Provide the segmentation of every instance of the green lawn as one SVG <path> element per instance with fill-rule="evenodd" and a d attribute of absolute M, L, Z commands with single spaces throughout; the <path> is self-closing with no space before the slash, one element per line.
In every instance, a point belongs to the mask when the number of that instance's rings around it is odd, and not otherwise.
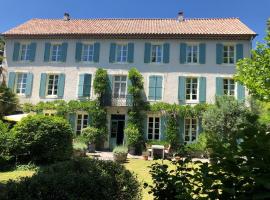
<path fill-rule="evenodd" d="M 17 180 L 22 177 L 32 176 L 34 172 L 35 171 L 25 170 L 16 170 L 14 171 L 4 172 L 0 172 L 0 183 L 6 183 L 9 179 L 16 180 Z"/>

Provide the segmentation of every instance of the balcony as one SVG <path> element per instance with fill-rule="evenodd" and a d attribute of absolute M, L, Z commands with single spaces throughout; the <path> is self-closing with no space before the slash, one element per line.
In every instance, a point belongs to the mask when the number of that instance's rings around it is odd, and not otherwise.
<path fill-rule="evenodd" d="M 119 97 L 115 98 L 117 97 L 110 97 L 106 96 L 104 100 L 105 100 L 104 105 L 106 106 L 110 106 L 123 107 L 132 106 L 132 95 L 124 95 L 126 96 Z"/>

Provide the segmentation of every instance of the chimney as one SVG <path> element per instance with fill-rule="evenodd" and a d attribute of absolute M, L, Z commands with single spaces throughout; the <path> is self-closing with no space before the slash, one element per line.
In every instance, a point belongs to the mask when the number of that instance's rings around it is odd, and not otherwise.
<path fill-rule="evenodd" d="M 69 21 L 70 20 L 70 16 L 69 13 L 64 13 L 64 17 L 63 20 L 65 21 Z"/>
<path fill-rule="evenodd" d="M 178 13 L 177 20 L 179 22 L 185 21 L 184 20 L 184 13 L 185 12 L 181 11 Z"/>

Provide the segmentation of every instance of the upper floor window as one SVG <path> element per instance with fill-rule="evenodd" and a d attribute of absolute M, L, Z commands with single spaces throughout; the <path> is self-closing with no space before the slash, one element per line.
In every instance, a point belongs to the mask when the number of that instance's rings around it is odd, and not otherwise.
<path fill-rule="evenodd" d="M 234 96 L 235 94 L 235 81 L 232 79 L 223 79 L 223 94 L 225 95 Z"/>
<path fill-rule="evenodd" d="M 120 63 L 124 63 L 127 62 L 128 48 L 127 44 L 117 44 L 116 47 L 116 61 Z"/>
<path fill-rule="evenodd" d="M 235 49 L 234 45 L 224 45 L 223 48 L 223 63 L 228 64 L 233 64 L 235 59 Z"/>
<path fill-rule="evenodd" d="M 186 78 L 186 100 L 192 100 L 190 101 L 198 100 L 198 78 Z"/>
<path fill-rule="evenodd" d="M 47 96 L 57 96 L 58 94 L 58 87 L 59 75 L 57 74 L 50 74 L 48 75 L 47 88 Z"/>
<path fill-rule="evenodd" d="M 89 62 L 93 62 L 94 56 L 94 44 L 83 44 L 82 49 L 82 61 Z"/>
<path fill-rule="evenodd" d="M 147 130 L 148 136 L 146 137 L 150 140 L 155 139 L 155 140 L 159 140 L 160 138 L 160 117 L 148 117 L 148 132 Z"/>
<path fill-rule="evenodd" d="M 186 57 L 187 55 L 186 61 L 187 59 L 187 63 L 198 63 L 199 57 L 198 59 L 199 54 L 199 50 L 198 45 L 187 45 L 187 49 L 185 50 L 187 50 Z"/>
<path fill-rule="evenodd" d="M 113 93 L 113 97 L 116 98 L 124 98 L 126 97 L 127 85 L 127 76 L 114 76 Z"/>
<path fill-rule="evenodd" d="M 187 118 L 185 119 L 184 134 L 184 139 L 185 143 L 189 143 L 193 142 L 197 140 L 198 132 L 198 120 L 195 118 Z"/>
<path fill-rule="evenodd" d="M 57 62 L 61 61 L 62 49 L 62 45 L 60 44 L 53 44 L 52 46 L 51 61 L 55 61 Z"/>
<path fill-rule="evenodd" d="M 162 50 L 163 52 L 162 47 L 162 45 L 151 45 L 151 62 L 154 63 L 161 63 L 162 61 Z"/>
<path fill-rule="evenodd" d="M 17 73 L 16 85 L 16 89 L 15 90 L 17 94 L 24 95 L 26 91 L 27 78 L 27 74 L 25 73 Z"/>
<path fill-rule="evenodd" d="M 20 60 L 23 61 L 30 61 L 30 44 L 23 44 L 21 45 L 20 56 Z"/>
<path fill-rule="evenodd" d="M 88 126 L 89 116 L 88 114 L 79 114 L 77 115 L 77 119 L 76 134 L 79 135 L 80 135 L 82 131 L 82 129 L 87 127 Z"/>

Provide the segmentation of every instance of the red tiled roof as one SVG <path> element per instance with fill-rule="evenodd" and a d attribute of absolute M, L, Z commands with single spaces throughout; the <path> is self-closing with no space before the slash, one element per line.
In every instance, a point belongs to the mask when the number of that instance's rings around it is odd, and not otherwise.
<path fill-rule="evenodd" d="M 257 35 L 237 18 L 212 18 L 210 19 L 185 19 L 184 21 L 180 22 L 175 19 L 72 19 L 68 21 L 65 21 L 61 19 L 32 19 L 2 34 L 5 36 L 41 36 L 70 35 L 101 35 L 105 36 L 107 35 L 138 36 L 142 35 L 157 36 L 168 35 L 172 36 L 197 35 L 212 36 L 210 35 L 221 36 L 253 36 Z"/>

